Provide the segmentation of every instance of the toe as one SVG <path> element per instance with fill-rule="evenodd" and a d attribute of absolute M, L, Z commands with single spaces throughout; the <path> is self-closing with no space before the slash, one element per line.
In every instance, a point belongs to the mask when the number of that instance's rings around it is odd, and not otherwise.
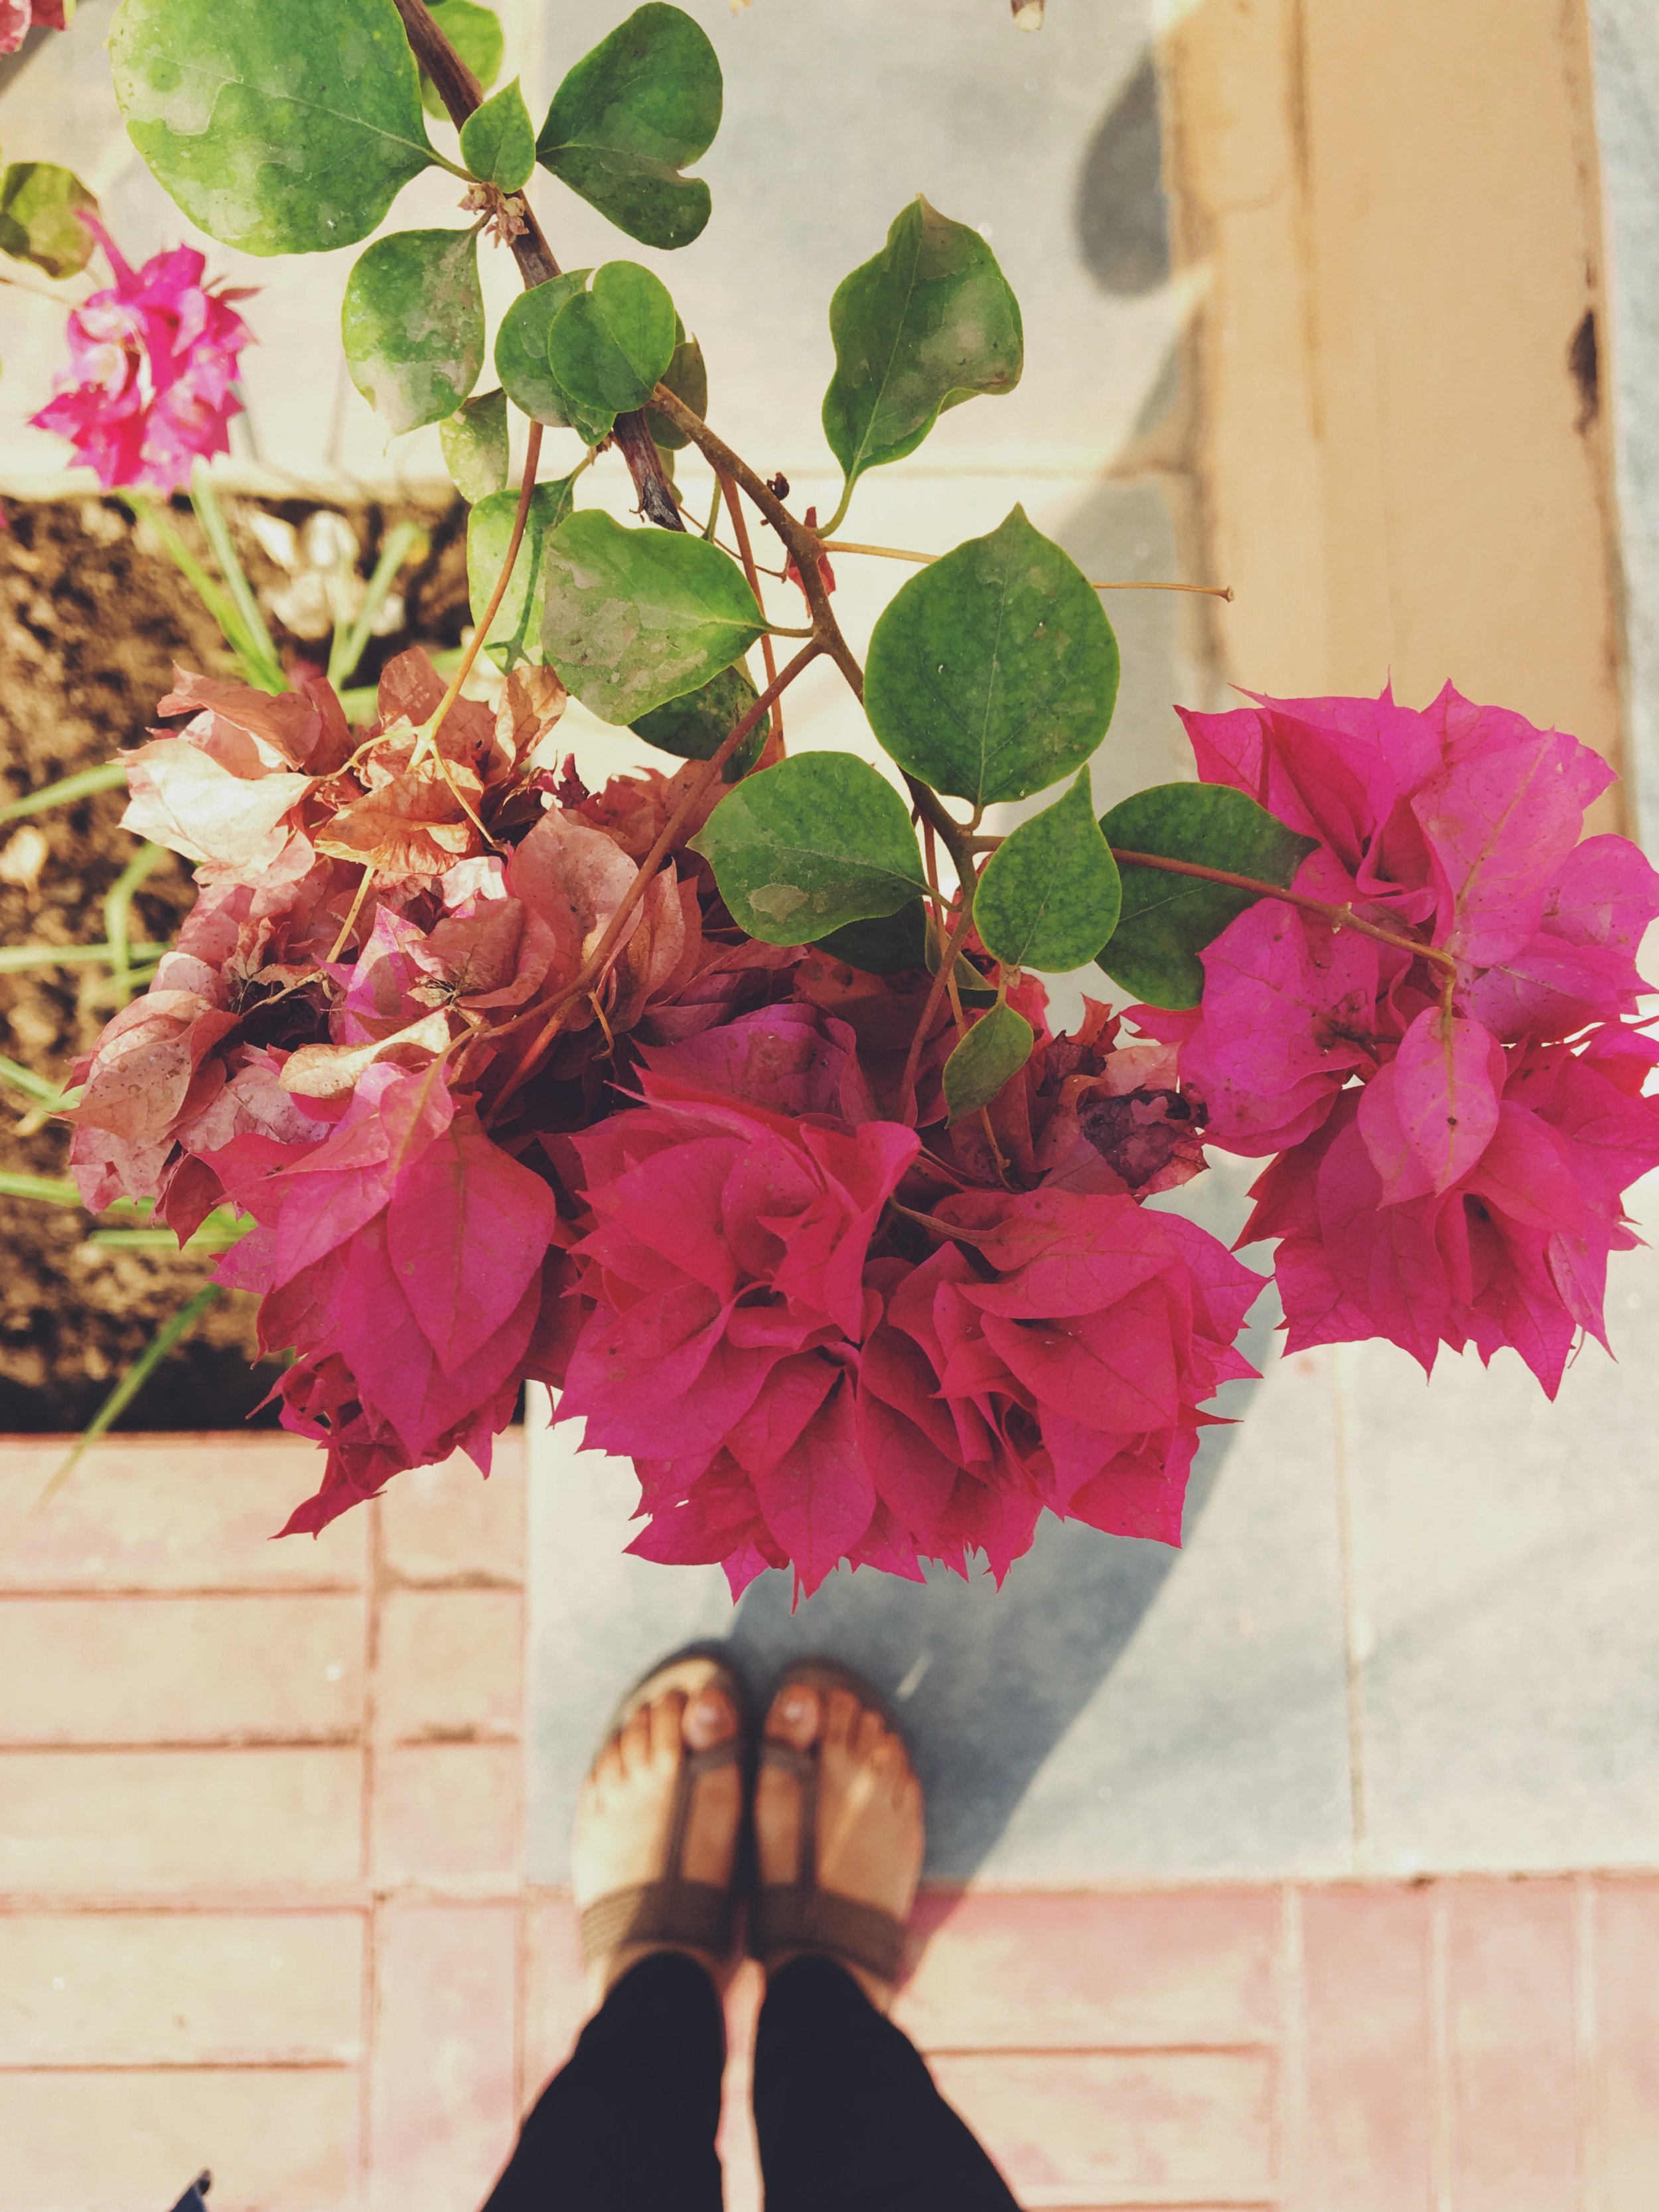
<path fill-rule="evenodd" d="M 651 1746 L 651 1717 L 649 1706 L 642 1706 L 630 1715 L 617 1736 L 617 1746 L 623 1776 L 627 1777 L 640 1773 L 648 1763 Z"/>
<path fill-rule="evenodd" d="M 649 1709 L 649 1755 L 653 1762 L 672 1762 L 680 1753 L 683 1723 L 687 1702 L 684 1692 L 672 1689 L 653 1700 Z"/>
<path fill-rule="evenodd" d="M 845 1687 L 832 1690 L 826 1702 L 823 1735 L 826 1747 L 837 1749 L 851 1747 L 858 1724 L 860 1711 L 859 1701 Z"/>
<path fill-rule="evenodd" d="M 874 1759 L 889 1737 L 882 1716 L 872 1710 L 866 1709 L 860 1714 L 855 1734 L 851 1739 L 851 1747 L 859 1757 Z"/>
<path fill-rule="evenodd" d="M 596 1798 L 602 1798 L 607 1791 L 614 1789 L 623 1778 L 624 1771 L 620 1735 L 613 1735 L 605 1745 L 596 1759 L 592 1771 L 591 1782 Z"/>
<path fill-rule="evenodd" d="M 682 1723 L 684 1743 L 694 1752 L 703 1751 L 731 1740 L 738 1732 L 738 1715 L 728 1694 L 713 1681 L 701 1687 L 684 1705 Z"/>
<path fill-rule="evenodd" d="M 797 1750 L 806 1750 L 817 1737 L 822 1717 L 820 1699 L 816 1691 L 806 1683 L 787 1683 L 775 1696 L 766 1719 L 766 1734 L 774 1740 L 788 1744 Z"/>

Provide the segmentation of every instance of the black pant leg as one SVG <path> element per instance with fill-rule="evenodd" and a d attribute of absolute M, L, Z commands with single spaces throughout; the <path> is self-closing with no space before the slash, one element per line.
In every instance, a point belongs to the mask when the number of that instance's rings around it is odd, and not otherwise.
<path fill-rule="evenodd" d="M 649 1955 L 617 1980 L 585 2028 L 567 2064 L 550 2082 L 522 2125 L 518 2144 L 483 2212 L 720 2212 L 723 2197 L 716 2146 L 726 2039 L 721 2002 L 707 1971 L 683 1953 L 664 1952 Z"/>
<path fill-rule="evenodd" d="M 792 1962 L 772 1977 L 757 2027 L 754 2068 L 754 2112 L 768 2212 L 1018 2212 L 1016 2202 L 986 2152 L 939 2092 L 921 2057 L 904 2034 L 872 2005 L 853 1976 L 828 1959 L 807 1956 Z"/>

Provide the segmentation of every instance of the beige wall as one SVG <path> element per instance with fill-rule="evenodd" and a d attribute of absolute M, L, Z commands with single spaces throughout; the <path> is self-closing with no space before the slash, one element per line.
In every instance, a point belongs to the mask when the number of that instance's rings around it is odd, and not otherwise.
<path fill-rule="evenodd" d="M 1569 356 L 1586 311 L 1600 311 L 1599 201 L 1582 0 L 1194 0 L 1165 33 L 1166 160 L 1180 254 L 1199 296 L 1189 333 L 1189 461 L 1203 492 L 1195 568 L 1233 583 L 1238 598 L 1217 620 L 1218 653 L 1227 679 L 1280 694 L 1376 690 L 1390 672 L 1401 698 L 1420 704 L 1449 676 L 1463 691 L 1568 729 L 1615 760 L 1619 747 L 1617 624 L 1604 423 L 1589 407 Z"/>

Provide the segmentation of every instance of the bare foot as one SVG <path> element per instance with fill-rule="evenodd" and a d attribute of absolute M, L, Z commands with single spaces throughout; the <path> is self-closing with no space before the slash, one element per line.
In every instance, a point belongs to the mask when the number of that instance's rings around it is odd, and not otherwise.
<path fill-rule="evenodd" d="M 691 1657 L 665 1671 L 649 1703 L 637 1707 L 603 1747 L 580 1792 L 572 1853 L 573 1891 L 578 1910 L 613 1892 L 657 1881 L 669 1872 L 666 1856 L 676 1789 L 686 1753 L 709 1749 L 737 1736 L 740 1718 L 707 1658 Z M 688 1881 L 726 1888 L 733 1879 L 743 1793 L 742 1762 L 735 1760 L 700 1775 L 695 1784 L 678 1870 Z M 700 1960 L 723 1985 L 734 1962 L 687 1946 L 650 1942 L 623 1945 L 588 1967 L 589 1995 L 596 2005 L 620 1974 L 653 1949 L 682 1948 Z"/>
<path fill-rule="evenodd" d="M 803 1751 L 818 1743 L 817 1878 L 819 1888 L 879 1909 L 902 1924 L 908 1919 L 923 1856 L 923 1796 L 902 1744 L 881 1717 L 844 1686 L 824 1691 L 799 1681 L 783 1686 L 766 1716 L 765 1735 Z M 756 1788 L 755 1820 L 759 1881 L 764 1885 L 787 1885 L 798 1876 L 802 1792 L 799 1781 L 785 1769 L 762 1764 Z M 845 1960 L 873 2003 L 884 2011 L 891 2002 L 893 1986 Z"/>

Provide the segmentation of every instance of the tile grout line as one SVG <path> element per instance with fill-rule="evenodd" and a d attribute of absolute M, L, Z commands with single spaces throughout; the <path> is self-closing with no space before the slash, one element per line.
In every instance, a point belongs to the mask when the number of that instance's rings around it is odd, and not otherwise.
<path fill-rule="evenodd" d="M 1345 1690 L 1347 1727 L 1351 1842 L 1353 1872 L 1362 1875 L 1370 1872 L 1371 1857 L 1366 1778 L 1363 1653 L 1355 1578 L 1352 1485 L 1348 1449 L 1347 1407 L 1342 1376 L 1340 1347 L 1332 1347 L 1328 1356 L 1330 1381 L 1340 1567 L 1342 1589 Z"/>
<path fill-rule="evenodd" d="M 1430 2200 L 1435 2212 L 1452 2212 L 1452 2171 L 1455 2146 L 1455 2122 L 1451 2081 L 1449 1919 L 1452 1901 L 1443 1884 L 1431 1883 L 1428 1896 L 1428 2096 Z"/>
<path fill-rule="evenodd" d="M 1595 1942 L 1597 1929 L 1597 1893 L 1593 1878 L 1582 1874 L 1575 1877 L 1573 1960 L 1575 2114 L 1577 2177 L 1577 2212 L 1600 2212 L 1601 2196 L 1597 2122 L 1598 2026 L 1596 2014 Z"/>
<path fill-rule="evenodd" d="M 377 1499 L 369 1499 L 365 1507 L 370 1517 L 364 1630 L 360 1861 L 361 1878 L 370 1893 L 364 1919 L 362 2059 L 359 2100 L 358 2185 L 361 2205 L 368 2207 L 374 2197 L 374 2088 L 378 2044 L 378 1947 L 381 1911 L 374 1887 L 374 1797 L 376 1772 L 374 1746 L 383 1543 L 383 1508 Z"/>
<path fill-rule="evenodd" d="M 1288 1883 L 1280 1893 L 1280 1934 L 1275 1960 L 1279 2038 L 1275 2116 L 1277 2136 L 1275 2164 L 1279 2187 L 1278 2203 L 1286 2210 L 1300 2202 L 1306 2130 L 1306 2057 L 1307 2034 L 1302 1893 Z"/>

